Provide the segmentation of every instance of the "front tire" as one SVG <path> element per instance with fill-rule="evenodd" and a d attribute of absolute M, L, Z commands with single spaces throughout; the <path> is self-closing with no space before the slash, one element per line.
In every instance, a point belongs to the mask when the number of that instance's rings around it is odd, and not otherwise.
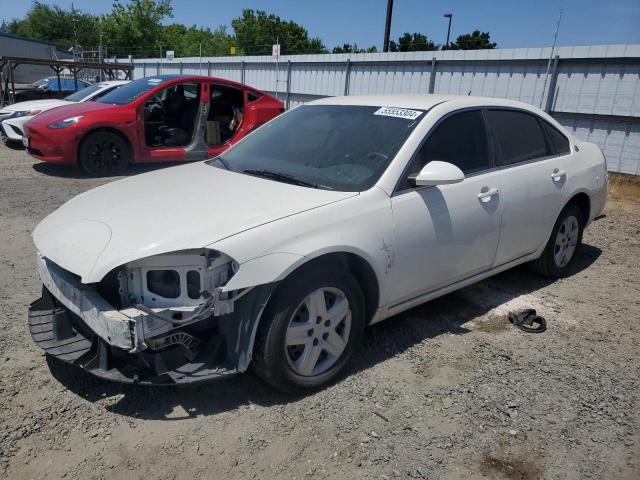
<path fill-rule="evenodd" d="M 131 151 L 127 143 L 118 135 L 112 132 L 103 131 L 90 134 L 82 143 L 79 150 L 79 165 L 84 172 L 93 177 L 115 176 L 123 174 L 131 161 Z"/>
<path fill-rule="evenodd" d="M 540 257 L 531 263 L 531 267 L 538 273 L 549 278 L 561 278 L 566 276 L 570 273 L 582 243 L 582 238 L 585 221 L 585 214 L 577 205 L 570 203 L 563 210 L 560 214 L 555 224 L 550 237 L 544 250 Z"/>
<path fill-rule="evenodd" d="M 328 384 L 335 378 L 348 362 L 361 339 L 365 324 L 364 298 L 361 289 L 352 275 L 336 266 L 336 268 L 307 268 L 293 274 L 279 285 L 264 313 L 256 338 L 254 355 L 252 364 L 256 374 L 273 387 L 287 393 L 298 393 L 315 390 Z"/>

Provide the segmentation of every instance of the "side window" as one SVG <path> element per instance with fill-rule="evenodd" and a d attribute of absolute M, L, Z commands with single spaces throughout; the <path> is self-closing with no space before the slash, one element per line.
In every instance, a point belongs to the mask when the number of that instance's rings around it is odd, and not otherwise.
<path fill-rule="evenodd" d="M 183 95 L 185 99 L 190 100 L 196 99 L 199 97 L 200 85 L 201 84 L 191 83 L 187 83 L 183 84 Z"/>
<path fill-rule="evenodd" d="M 493 129 L 500 152 L 496 161 L 497 166 L 503 166 L 547 156 L 547 146 L 544 133 L 536 117 L 529 113 L 507 110 L 488 110 L 488 117 Z"/>
<path fill-rule="evenodd" d="M 415 175 L 429 162 L 435 160 L 448 162 L 458 166 L 466 175 L 490 168 L 490 160 L 486 132 L 481 110 L 473 110 L 455 114 L 442 121 L 430 135 L 417 154 L 400 189 L 412 188 L 408 177 Z"/>
<path fill-rule="evenodd" d="M 570 153 L 570 144 L 567 138 L 558 130 L 547 122 L 543 121 L 541 122 L 546 133 L 549 141 L 549 148 L 548 155 L 565 155 Z"/>
<path fill-rule="evenodd" d="M 261 95 L 255 92 L 249 91 L 248 91 L 247 95 L 248 97 L 248 102 L 252 102 L 255 101 L 261 97 Z"/>

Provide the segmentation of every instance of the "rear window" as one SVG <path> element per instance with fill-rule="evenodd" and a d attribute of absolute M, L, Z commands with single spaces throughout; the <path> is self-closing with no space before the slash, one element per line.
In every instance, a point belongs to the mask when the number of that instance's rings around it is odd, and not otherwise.
<path fill-rule="evenodd" d="M 549 155 L 565 155 L 570 153 L 570 144 L 567 138 L 557 129 L 548 123 L 542 120 L 543 127 L 547 135 L 549 142 Z"/>
<path fill-rule="evenodd" d="M 66 97 L 65 96 L 65 100 L 74 102 L 78 102 L 83 100 L 87 97 L 93 94 L 103 88 L 101 84 L 95 84 L 78 91 Z"/>
<path fill-rule="evenodd" d="M 498 166 L 508 165 L 547 156 L 547 146 L 544 134 L 540 123 L 534 115 L 525 112 L 506 110 L 489 110 L 487 114 L 492 126 L 500 154 L 496 160 Z"/>

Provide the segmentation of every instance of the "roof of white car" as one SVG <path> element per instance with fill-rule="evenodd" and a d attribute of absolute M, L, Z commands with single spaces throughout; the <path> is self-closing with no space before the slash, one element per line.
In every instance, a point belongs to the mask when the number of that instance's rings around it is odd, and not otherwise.
<path fill-rule="evenodd" d="M 415 109 L 428 110 L 440 103 L 451 101 L 457 101 L 460 107 L 489 105 L 496 106 L 503 106 L 530 109 L 536 109 L 533 106 L 522 102 L 511 100 L 488 97 L 455 95 L 425 94 L 375 94 L 373 95 L 362 95 L 331 97 L 324 98 L 309 102 L 309 104 L 324 105 L 349 105 L 372 106 L 382 106 Z"/>

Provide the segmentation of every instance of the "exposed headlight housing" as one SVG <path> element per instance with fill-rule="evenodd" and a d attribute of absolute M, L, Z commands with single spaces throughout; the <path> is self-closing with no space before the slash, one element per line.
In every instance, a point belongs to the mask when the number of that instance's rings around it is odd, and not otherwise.
<path fill-rule="evenodd" d="M 61 120 L 59 120 L 48 125 L 48 128 L 55 129 L 61 129 L 66 128 L 75 124 L 79 122 L 83 117 L 82 115 L 78 115 Z"/>
<path fill-rule="evenodd" d="M 151 308 L 171 308 L 194 307 L 203 303 L 202 290 L 212 293 L 214 289 L 224 286 L 234 274 L 238 264 L 230 257 L 214 250 L 206 249 L 194 249 L 158 255 L 134 261 L 123 266 L 118 273 L 118 280 L 121 305 L 128 306 L 141 304 Z"/>

